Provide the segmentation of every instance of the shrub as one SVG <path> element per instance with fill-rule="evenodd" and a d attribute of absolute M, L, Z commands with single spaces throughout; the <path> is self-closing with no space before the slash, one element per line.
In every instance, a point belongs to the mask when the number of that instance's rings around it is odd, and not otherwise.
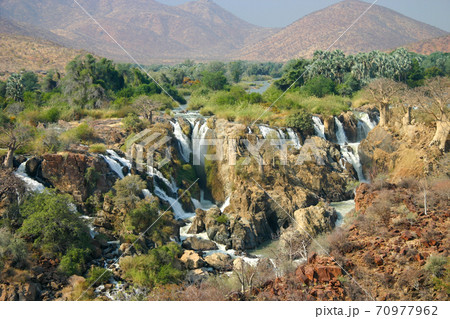
<path fill-rule="evenodd" d="M 75 136 L 81 141 L 91 141 L 95 139 L 95 133 L 94 129 L 84 122 L 84 123 L 81 124 L 74 129 Z"/>
<path fill-rule="evenodd" d="M 76 127 L 67 131 L 63 134 L 62 139 L 68 143 L 88 143 L 93 141 L 96 139 L 96 135 L 94 129 L 84 122 Z"/>
<path fill-rule="evenodd" d="M 228 216 L 224 214 L 223 214 L 219 216 L 216 216 L 215 218 L 216 222 L 218 222 L 220 224 L 227 224 L 229 220 Z"/>
<path fill-rule="evenodd" d="M 145 125 L 143 121 L 139 118 L 139 116 L 133 113 L 129 113 L 122 121 L 123 126 L 126 131 L 130 132 L 137 133 L 145 129 Z"/>
<path fill-rule="evenodd" d="M 112 277 L 112 273 L 110 270 L 95 266 L 93 266 L 89 271 L 88 273 L 86 282 L 88 286 L 98 286 L 105 283 L 109 282 L 110 278 Z"/>
<path fill-rule="evenodd" d="M 90 244 L 90 239 L 89 230 L 82 219 L 80 219 L 79 214 L 71 209 L 74 205 L 71 199 L 68 195 L 61 195 L 52 190 L 48 190 L 39 194 L 34 194 L 25 200 L 21 207 L 21 214 L 25 218 L 19 232 L 24 236 L 32 241 L 35 247 L 41 248 L 44 252 L 52 254 L 61 253 L 65 253 L 69 248 L 74 247 L 87 248 Z"/>
<path fill-rule="evenodd" d="M 448 262 L 447 258 L 443 256 L 439 256 L 431 255 L 428 259 L 426 264 L 424 268 L 434 276 L 438 278 L 442 277 L 445 271 L 445 267 Z"/>
<path fill-rule="evenodd" d="M 5 262 L 10 262 L 12 266 L 22 267 L 25 263 L 28 255 L 28 253 L 25 242 L 21 238 L 14 235 L 6 228 L 0 228 L 0 272 L 4 266 Z"/>
<path fill-rule="evenodd" d="M 136 208 L 137 201 L 140 201 L 142 194 L 142 190 L 146 188 L 146 183 L 137 175 L 129 175 L 122 179 L 117 181 L 114 186 L 116 193 L 115 197 L 113 199 L 115 205 L 122 208 L 132 209 Z"/>
<path fill-rule="evenodd" d="M 62 258 L 59 266 L 59 270 L 66 274 L 67 276 L 76 275 L 82 275 L 86 269 L 86 257 L 90 251 L 86 250 L 77 248 L 71 248 Z"/>
<path fill-rule="evenodd" d="M 181 257 L 182 249 L 176 243 L 170 243 L 166 245 L 152 250 L 147 255 L 135 256 L 136 257 L 127 256 L 120 261 L 120 267 L 125 273 L 125 278 L 132 281 L 137 285 L 152 288 L 159 285 L 165 285 L 171 283 L 178 283 L 184 276 L 183 272 L 179 269 L 177 258 Z"/>
<path fill-rule="evenodd" d="M 307 134 L 313 132 L 313 125 L 312 116 L 309 112 L 302 110 L 301 110 L 296 113 L 290 116 L 286 119 L 286 124 L 288 127 L 295 128 Z"/>
<path fill-rule="evenodd" d="M 101 144 L 92 144 L 89 149 L 89 152 L 92 153 L 105 154 L 107 149 L 105 145 L 100 143 Z"/>

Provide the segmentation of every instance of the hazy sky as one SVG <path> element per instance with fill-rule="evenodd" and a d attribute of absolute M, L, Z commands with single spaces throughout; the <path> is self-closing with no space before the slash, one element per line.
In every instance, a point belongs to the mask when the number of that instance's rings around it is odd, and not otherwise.
<path fill-rule="evenodd" d="M 247 21 L 257 25 L 269 27 L 283 27 L 288 25 L 307 14 L 321 9 L 340 1 L 338 0 L 213 0 L 219 5 Z M 377 4 L 390 8 L 412 18 L 435 26 L 450 32 L 450 20 L 449 16 L 450 8 L 450 0 L 378 0 Z M 156 0 L 162 3 L 171 5 L 175 5 L 187 2 L 190 0 Z M 363 0 L 371 4 L 375 0 Z"/>

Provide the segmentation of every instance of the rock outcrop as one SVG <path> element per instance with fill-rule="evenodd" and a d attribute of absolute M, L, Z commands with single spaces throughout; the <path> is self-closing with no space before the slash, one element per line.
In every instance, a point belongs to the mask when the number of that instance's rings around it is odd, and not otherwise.
<path fill-rule="evenodd" d="M 71 194 L 77 202 L 82 203 L 94 192 L 106 193 L 111 189 L 118 177 L 110 168 L 106 162 L 101 157 L 83 154 L 67 153 L 63 154 L 47 154 L 43 156 L 43 160 L 41 164 L 41 178 L 47 183 L 56 188 L 61 192 Z M 93 168 L 96 173 L 96 179 L 93 181 L 86 181 L 86 173 L 89 168 Z M 90 182 L 94 185 L 89 185 Z"/>

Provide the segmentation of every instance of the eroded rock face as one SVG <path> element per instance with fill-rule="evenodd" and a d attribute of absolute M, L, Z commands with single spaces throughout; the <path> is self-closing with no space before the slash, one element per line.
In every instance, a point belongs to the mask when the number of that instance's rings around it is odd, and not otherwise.
<path fill-rule="evenodd" d="M 322 203 L 321 205 L 313 206 L 295 211 L 294 216 L 296 223 L 293 225 L 300 231 L 306 231 L 310 236 L 314 237 L 321 233 L 330 231 L 334 228 L 337 218 L 337 214 L 334 208 Z"/>
<path fill-rule="evenodd" d="M 37 284 L 33 283 L 20 283 L 16 284 L 0 284 L 0 301 L 34 301 L 38 300 L 39 294 L 39 289 Z"/>
<path fill-rule="evenodd" d="M 83 202 L 92 194 L 90 188 L 94 188 L 96 192 L 106 193 L 111 189 L 118 177 L 110 168 L 106 162 L 100 157 L 82 154 L 68 153 L 66 154 L 47 154 L 43 156 L 43 160 L 41 165 L 42 169 L 42 174 L 41 178 L 47 183 L 56 188 L 61 192 L 73 195 L 76 201 Z M 98 173 L 94 187 L 91 187 L 85 177 L 88 168 L 93 168 Z"/>
<path fill-rule="evenodd" d="M 353 113 L 351 112 L 347 112 L 342 114 L 337 118 L 342 122 L 344 130 L 346 134 L 346 136 L 349 142 L 357 142 L 358 135 L 357 137 L 358 130 L 357 127 L 358 122 Z"/>

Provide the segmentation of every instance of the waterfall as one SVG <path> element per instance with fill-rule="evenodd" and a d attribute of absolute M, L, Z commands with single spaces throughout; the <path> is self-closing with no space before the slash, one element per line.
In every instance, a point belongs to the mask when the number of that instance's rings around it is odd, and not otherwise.
<path fill-rule="evenodd" d="M 341 153 L 346 161 L 352 165 L 357 173 L 359 181 L 364 182 L 365 178 L 363 173 L 362 166 L 358 152 L 359 143 L 349 143 L 347 147 L 347 145 L 341 145 Z"/>
<path fill-rule="evenodd" d="M 171 210 L 173 210 L 176 219 L 186 219 L 195 216 L 195 214 L 185 212 L 182 206 L 178 200 L 169 196 L 160 188 L 156 185 L 155 184 L 154 189 L 155 195 L 159 197 L 162 200 L 168 202 L 171 206 Z"/>
<path fill-rule="evenodd" d="M 85 220 L 87 225 L 89 229 L 91 238 L 94 239 L 97 234 L 98 234 L 95 230 L 95 228 L 93 224 L 94 218 L 86 215 L 83 215 L 79 217 L 84 220 Z"/>
<path fill-rule="evenodd" d="M 301 144 L 300 139 L 299 139 L 297 134 L 294 132 L 292 128 L 287 128 L 287 132 L 290 140 L 293 144 L 293 145 L 296 149 L 300 149 L 301 148 Z"/>
<path fill-rule="evenodd" d="M 201 166 L 204 167 L 204 156 L 207 152 L 207 145 L 204 145 L 203 141 L 204 141 L 209 130 L 209 129 L 206 122 L 204 122 L 200 127 L 200 121 L 198 121 L 195 125 L 193 130 L 192 137 L 192 146 L 194 162 L 194 165 L 200 163 Z"/>
<path fill-rule="evenodd" d="M 319 117 L 315 116 L 312 117 L 314 124 L 313 122 L 315 133 L 316 131 L 316 135 L 324 139 L 326 139 L 325 134 L 325 129 L 324 125 L 320 119 Z"/>
<path fill-rule="evenodd" d="M 230 206 L 231 197 L 228 197 L 225 201 L 223 205 L 220 207 L 220 211 L 223 213 L 228 206 Z"/>
<path fill-rule="evenodd" d="M 336 136 L 338 143 L 341 147 L 341 153 L 345 160 L 352 165 L 357 173 L 359 182 L 365 180 L 359 156 L 358 149 L 360 143 L 349 143 L 346 136 L 342 122 L 335 116 L 336 132 Z"/>
<path fill-rule="evenodd" d="M 370 119 L 369 115 L 366 113 L 361 113 L 357 114 L 359 118 L 357 126 L 357 140 L 360 141 L 366 138 L 368 134 L 376 125 L 376 123 L 372 122 Z"/>
<path fill-rule="evenodd" d="M 190 159 L 190 155 L 192 152 L 189 139 L 183 132 L 181 126 L 178 121 L 174 122 L 176 123 L 170 122 L 172 125 L 174 129 L 174 134 L 179 144 L 180 150 L 180 152 L 185 162 L 189 163 Z"/>
<path fill-rule="evenodd" d="M 25 162 L 23 163 L 22 163 L 14 174 L 25 183 L 25 186 L 28 191 L 33 192 L 42 192 L 46 189 L 44 185 L 29 177 L 27 173 L 26 172 L 26 162 Z"/>
<path fill-rule="evenodd" d="M 151 190 L 145 189 L 143 189 L 142 192 L 145 198 L 150 198 L 152 195 L 150 191 Z"/>
<path fill-rule="evenodd" d="M 112 170 L 118 175 L 121 180 L 122 178 L 123 180 L 124 176 L 122 168 L 122 165 L 111 157 L 110 156 L 102 155 L 101 156 L 107 163 L 111 169 Z"/>
<path fill-rule="evenodd" d="M 344 145 L 348 142 L 343 125 L 341 121 L 336 117 L 333 119 L 335 120 L 336 128 L 336 137 L 339 145 Z"/>
<path fill-rule="evenodd" d="M 148 166 L 147 169 L 148 169 L 147 174 L 151 177 L 156 177 L 164 183 L 173 194 L 177 194 L 178 188 L 173 180 L 171 181 L 164 177 L 162 173 L 154 167 Z"/>

